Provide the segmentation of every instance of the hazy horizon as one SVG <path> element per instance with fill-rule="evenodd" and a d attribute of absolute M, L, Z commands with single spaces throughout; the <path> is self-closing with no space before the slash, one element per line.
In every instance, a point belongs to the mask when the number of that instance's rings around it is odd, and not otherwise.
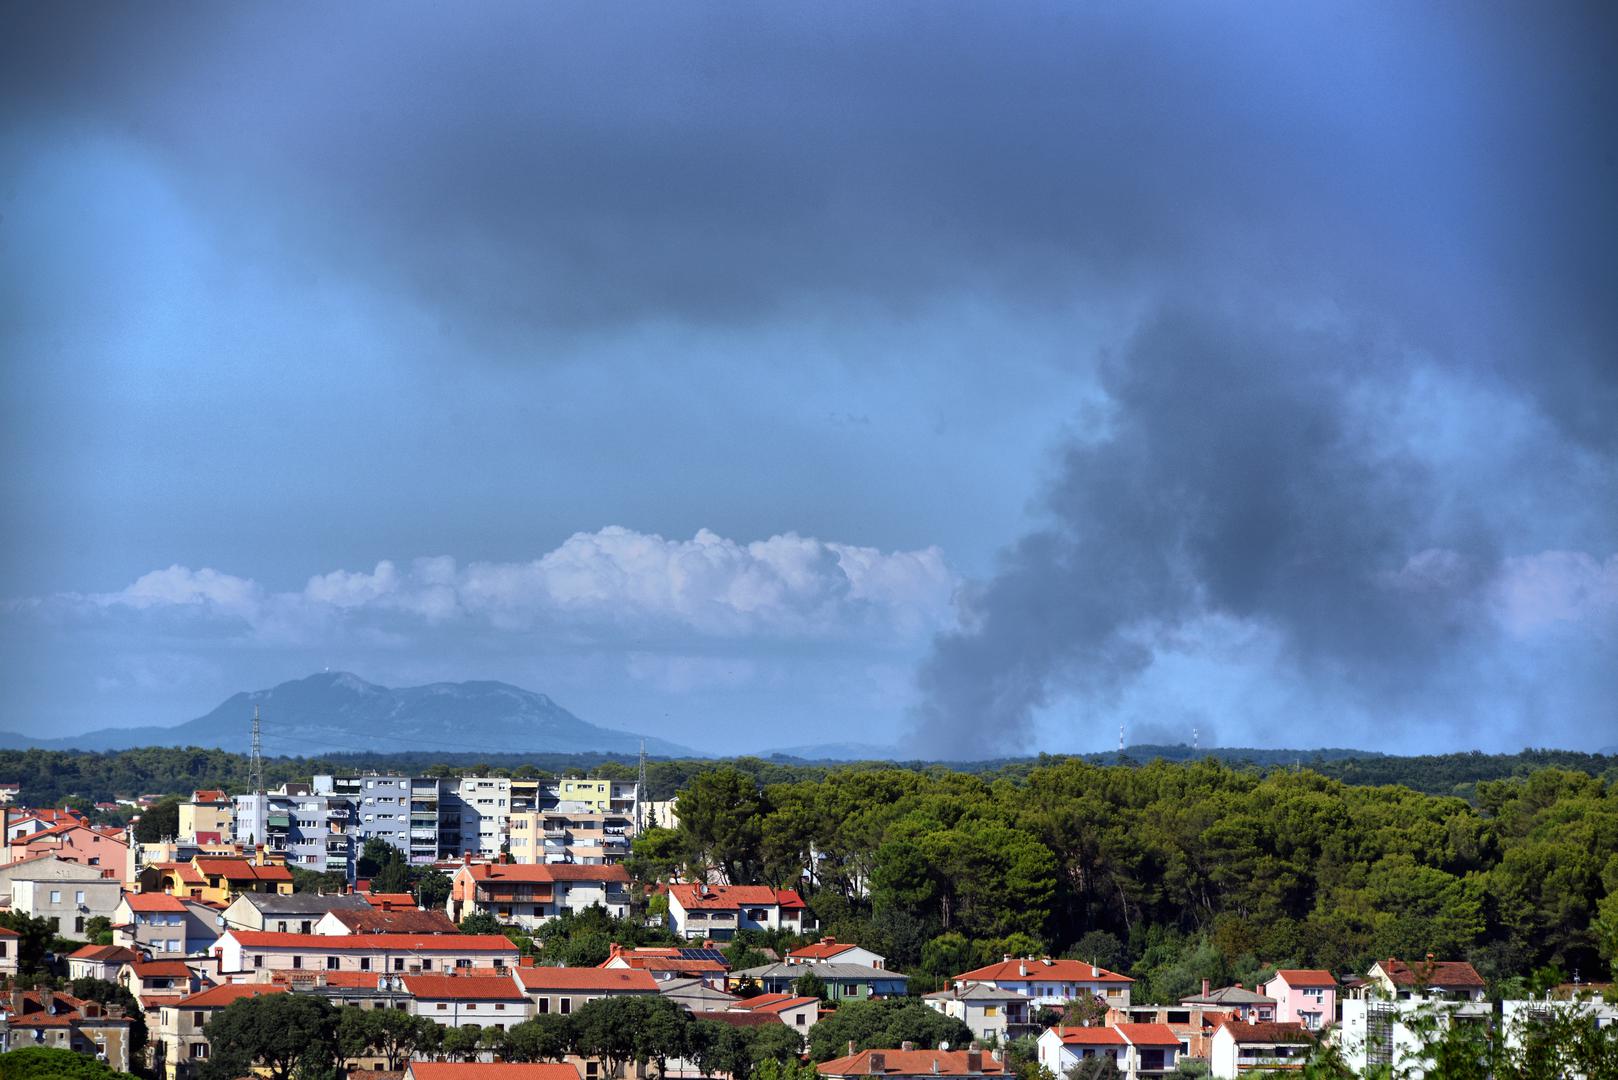
<path fill-rule="evenodd" d="M 391 687 L 491 678 L 547 695 L 586 721 L 716 751 L 853 742 L 988 755 L 1103 750 L 1127 741 L 1413 752 L 1618 744 L 1618 154 L 1610 6 L 1435 8 L 1394 4 L 955 8 L 919 4 L 579 9 L 518 5 L 398 10 L 361 2 L 341 7 L 18 7 L 0 44 L 0 290 L 0 446 L 7 524 L 0 547 L 0 670 L 10 691 L 0 728 L 37 738 L 193 720 L 229 697 L 331 668 Z"/>

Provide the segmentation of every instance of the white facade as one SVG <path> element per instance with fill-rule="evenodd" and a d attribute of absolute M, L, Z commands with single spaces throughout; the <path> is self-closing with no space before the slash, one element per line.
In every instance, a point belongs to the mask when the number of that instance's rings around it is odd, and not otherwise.
<path fill-rule="evenodd" d="M 1395 1074 L 1413 1080 L 1422 1080 L 1427 1074 L 1423 1048 L 1428 1037 L 1424 1029 L 1430 1028 L 1440 1032 L 1454 1024 L 1463 1023 L 1488 1024 L 1493 1016 L 1492 1006 L 1486 1001 L 1427 1000 L 1418 998 L 1396 1000 L 1358 998 L 1342 1001 L 1341 1022 L 1337 1040 L 1346 1064 L 1357 1073 L 1378 1065 L 1391 1066 Z"/>

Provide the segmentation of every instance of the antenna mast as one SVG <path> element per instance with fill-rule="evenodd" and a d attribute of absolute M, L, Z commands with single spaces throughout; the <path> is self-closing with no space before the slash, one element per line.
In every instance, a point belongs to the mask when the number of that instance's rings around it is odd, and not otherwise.
<path fill-rule="evenodd" d="M 638 785 L 636 795 L 636 828 L 637 832 L 643 831 L 645 826 L 644 801 L 647 797 L 647 765 L 645 745 L 645 740 L 641 738 L 639 746 L 638 777 Z"/>
<path fill-rule="evenodd" d="M 251 724 L 250 788 L 254 794 L 262 793 L 264 789 L 263 766 L 261 751 L 261 736 L 259 708 L 255 704 Z"/>
<path fill-rule="evenodd" d="M 1125 727 L 1123 722 L 1120 722 L 1119 734 L 1118 751 L 1121 756 L 1124 752 L 1125 748 Z"/>

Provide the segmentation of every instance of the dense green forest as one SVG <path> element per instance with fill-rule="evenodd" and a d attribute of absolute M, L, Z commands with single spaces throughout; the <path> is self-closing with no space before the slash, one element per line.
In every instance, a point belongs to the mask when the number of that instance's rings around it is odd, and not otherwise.
<path fill-rule="evenodd" d="M 1400 785 L 1422 792 L 1474 798 L 1478 782 L 1526 775 L 1538 768 L 1554 767 L 1618 781 L 1618 757 L 1553 750 L 1529 750 L 1509 755 L 1459 754 L 1401 757 L 1340 750 L 1318 751 L 1223 749 L 1196 751 L 1191 748 L 1153 746 L 1077 758 L 1095 764 L 1139 764 L 1157 759 L 1181 762 L 1215 760 L 1241 770 L 1260 774 L 1302 768 L 1349 784 Z M 215 749 L 153 747 L 101 753 L 38 750 L 0 750 L 0 781 L 20 782 L 22 803 L 56 806 L 69 797 L 91 802 L 145 794 L 187 794 L 199 786 L 245 791 L 248 781 L 248 757 Z M 425 753 L 265 758 L 266 781 L 272 786 L 322 773 L 363 772 L 449 776 L 465 773 L 519 776 L 587 774 L 627 780 L 636 778 L 635 759 L 606 754 L 464 755 Z M 739 768 L 763 785 L 814 779 L 839 771 L 879 771 L 899 769 L 933 775 L 955 772 L 1020 782 L 1032 772 L 1072 758 L 1044 755 L 1033 758 L 949 765 L 924 762 L 826 763 L 777 758 L 651 760 L 648 767 L 649 798 L 668 800 L 700 774 L 724 766 Z"/>
<path fill-rule="evenodd" d="M 1476 785 L 1476 803 L 1395 786 L 1353 786 L 1310 771 L 1236 769 L 1212 761 L 1121 767 L 1054 759 L 1011 777 L 940 771 L 849 769 L 816 778 L 761 784 L 739 768 L 706 772 L 680 794 L 680 830 L 653 830 L 636 841 L 632 869 L 649 879 L 676 867 L 721 869 L 732 881 L 806 882 L 807 900 L 826 932 L 876 948 L 926 984 L 1008 952 L 1073 956 L 1130 972 L 1141 1000 L 1173 1000 L 1203 979 L 1250 982 L 1277 966 L 1317 966 L 1350 973 L 1386 956 L 1466 958 L 1503 991 L 1518 977 L 1540 983 L 1604 977 L 1618 954 L 1618 783 L 1583 773 L 1554 768 Z"/>

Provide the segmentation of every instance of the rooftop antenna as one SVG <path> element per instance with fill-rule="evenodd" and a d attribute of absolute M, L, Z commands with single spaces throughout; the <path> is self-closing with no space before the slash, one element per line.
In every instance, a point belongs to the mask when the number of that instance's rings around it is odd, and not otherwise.
<path fill-rule="evenodd" d="M 255 704 L 251 724 L 250 788 L 255 793 L 262 793 L 264 789 L 263 766 L 261 751 L 261 730 L 259 708 Z"/>
<path fill-rule="evenodd" d="M 1192 735 L 1193 735 L 1192 747 L 1195 752 L 1199 747 L 1199 728 L 1194 723 Z"/>
<path fill-rule="evenodd" d="M 1125 748 L 1125 727 L 1123 722 L 1120 722 L 1119 733 L 1118 751 L 1121 756 L 1124 752 Z"/>

